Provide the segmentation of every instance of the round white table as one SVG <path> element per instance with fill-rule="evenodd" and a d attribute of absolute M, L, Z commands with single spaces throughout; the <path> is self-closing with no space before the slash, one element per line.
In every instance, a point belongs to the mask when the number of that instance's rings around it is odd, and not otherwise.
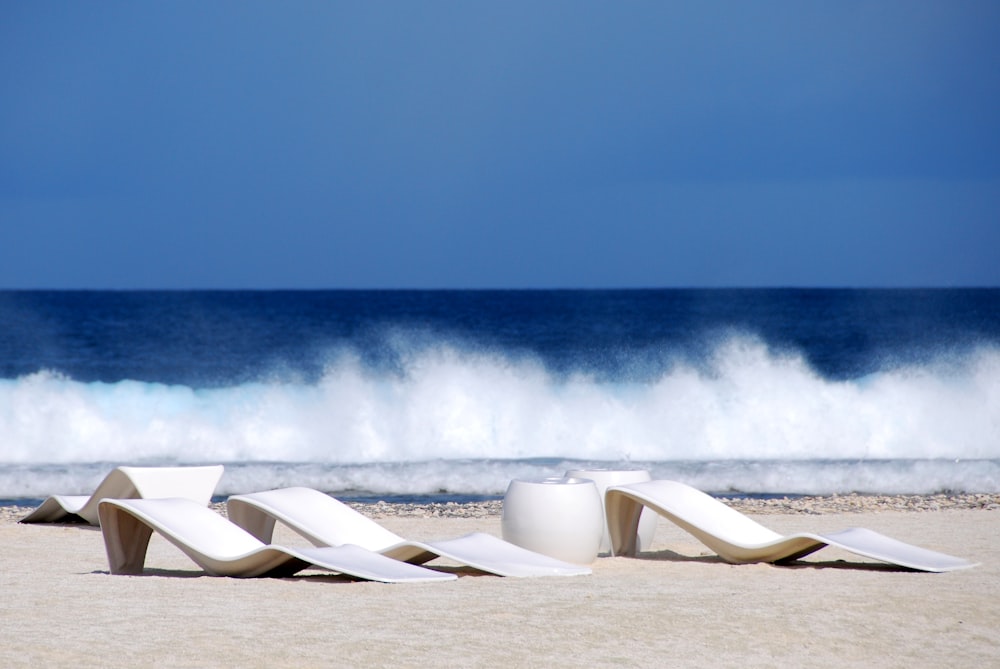
<path fill-rule="evenodd" d="M 593 479 L 554 477 L 528 480 L 516 479 L 511 481 L 504 496 L 501 519 L 502 535 L 505 540 L 527 549 L 575 564 L 590 564 L 597 558 L 605 525 L 601 496 Z"/>

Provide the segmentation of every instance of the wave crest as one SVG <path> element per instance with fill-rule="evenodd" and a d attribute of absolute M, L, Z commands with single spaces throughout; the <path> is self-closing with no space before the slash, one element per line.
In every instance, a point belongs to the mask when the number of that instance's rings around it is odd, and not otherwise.
<path fill-rule="evenodd" d="M 752 337 L 731 337 L 714 348 L 710 357 L 701 364 L 678 362 L 654 379 L 644 382 L 605 381 L 587 373 L 554 374 L 533 358 L 474 352 L 443 345 L 404 356 L 401 370 L 375 372 L 349 353 L 338 356 L 316 383 L 268 381 L 211 389 L 137 382 L 84 383 L 47 371 L 0 382 L 0 461 L 4 464 L 99 462 L 313 462 L 335 464 L 467 459 L 563 458 L 608 461 L 887 459 L 1000 459 L 1000 350 L 990 347 L 916 366 L 900 367 L 848 382 L 822 378 L 798 354 L 774 352 Z"/>

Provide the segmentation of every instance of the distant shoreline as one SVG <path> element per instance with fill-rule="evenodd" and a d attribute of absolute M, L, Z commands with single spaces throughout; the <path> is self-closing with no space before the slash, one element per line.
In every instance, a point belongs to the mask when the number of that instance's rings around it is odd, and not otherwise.
<path fill-rule="evenodd" d="M 953 509 L 976 509 L 1000 511 L 1000 493 L 965 493 L 959 494 L 905 495 L 869 495 L 853 494 L 845 495 L 778 497 L 774 498 L 739 497 L 719 497 L 728 505 L 745 513 L 756 514 L 809 514 L 864 513 L 886 511 L 926 512 Z M 502 508 L 501 499 L 481 502 L 457 503 L 418 503 L 396 504 L 384 502 L 368 503 L 348 503 L 353 507 L 372 517 L 472 517 L 499 516 Z"/>

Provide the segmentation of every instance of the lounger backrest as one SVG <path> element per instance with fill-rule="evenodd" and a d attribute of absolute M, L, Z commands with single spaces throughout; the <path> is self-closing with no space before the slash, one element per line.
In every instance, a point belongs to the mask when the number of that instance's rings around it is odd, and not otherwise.
<path fill-rule="evenodd" d="M 111 471 L 100 483 L 91 497 L 79 508 L 72 511 L 92 524 L 98 524 L 98 513 L 97 506 L 101 499 L 110 498 L 117 499 L 181 497 L 191 499 L 206 507 L 209 503 L 224 470 L 222 465 L 209 466 L 147 467 L 120 466 Z"/>
<path fill-rule="evenodd" d="M 158 467 L 140 467 L 124 466 L 117 468 L 129 479 L 139 498 L 161 498 L 174 497 L 191 499 L 207 507 L 224 470 L 222 465 L 208 466 Z M 125 495 L 114 495 L 118 497 L 128 497 Z M 107 498 L 112 495 L 102 495 Z"/>
<path fill-rule="evenodd" d="M 725 542 L 742 545 L 767 543 L 781 538 L 779 534 L 765 527 L 722 502 L 701 491 L 680 482 L 663 480 L 629 486 L 648 494 L 648 498 L 653 504 L 690 525 Z"/>
<path fill-rule="evenodd" d="M 300 533 L 317 546 L 336 546 L 352 544 L 377 552 L 402 542 L 402 538 L 338 500 L 317 490 L 303 487 L 293 487 L 230 498 L 230 506 L 235 502 L 255 506 Z"/>
<path fill-rule="evenodd" d="M 190 548 L 201 553 L 220 559 L 227 559 L 244 555 L 264 545 L 251 535 L 212 510 L 189 499 L 171 498 L 167 499 L 152 499 L 118 500 L 118 504 L 127 508 L 136 516 L 151 526 L 174 544 L 183 549 Z"/>

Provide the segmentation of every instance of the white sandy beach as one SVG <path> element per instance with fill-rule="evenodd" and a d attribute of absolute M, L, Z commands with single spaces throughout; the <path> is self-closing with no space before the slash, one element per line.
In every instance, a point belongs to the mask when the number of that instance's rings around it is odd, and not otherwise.
<path fill-rule="evenodd" d="M 154 535 L 143 577 L 110 576 L 99 529 L 85 526 L 20 525 L 7 518 L 0 523 L 0 619 L 4 632 L 0 652 L 0 667 L 154 666 L 159 667 L 301 667 L 324 666 L 478 667 L 506 666 L 769 667 L 984 667 L 1000 665 L 1000 511 L 980 509 L 947 509 L 938 511 L 756 515 L 757 520 L 779 531 L 823 531 L 858 525 L 981 563 L 973 569 L 943 574 L 902 571 L 827 548 L 793 566 L 729 565 L 719 561 L 688 535 L 661 519 L 652 551 L 637 559 L 599 557 L 592 576 L 519 580 L 465 573 L 454 583 L 391 585 L 349 581 L 314 571 L 289 579 L 239 579 L 208 577 L 174 547 Z M 387 517 L 379 522 L 409 538 L 439 538 L 478 530 L 500 535 L 499 515 L 480 517 Z M 279 530 L 277 543 L 302 544 L 295 535 Z"/>

